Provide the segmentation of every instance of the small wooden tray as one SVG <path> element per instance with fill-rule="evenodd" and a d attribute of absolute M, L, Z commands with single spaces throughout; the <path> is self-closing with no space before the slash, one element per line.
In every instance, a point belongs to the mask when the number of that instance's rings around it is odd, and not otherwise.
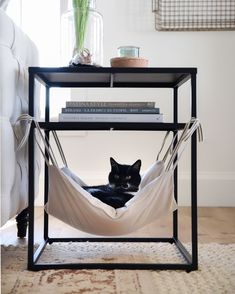
<path fill-rule="evenodd" d="M 148 60 L 144 58 L 134 57 L 117 57 L 110 59 L 111 67 L 147 67 L 148 65 Z"/>

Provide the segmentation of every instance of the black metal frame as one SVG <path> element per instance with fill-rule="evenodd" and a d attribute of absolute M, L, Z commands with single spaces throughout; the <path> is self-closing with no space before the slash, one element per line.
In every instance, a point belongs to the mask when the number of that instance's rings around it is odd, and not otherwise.
<path fill-rule="evenodd" d="M 132 130 L 163 131 L 170 130 L 175 134 L 184 127 L 185 123 L 178 123 L 178 88 L 187 81 L 191 79 L 191 116 L 196 118 L 196 80 L 197 68 L 94 68 L 90 67 L 74 68 L 51 68 L 29 67 L 29 114 L 34 117 L 34 100 L 35 78 L 46 87 L 45 122 L 40 122 L 40 126 L 45 132 L 45 136 L 49 137 L 50 130 Z M 191 218 L 192 254 L 190 254 L 178 238 L 178 210 L 173 213 L 173 238 L 120 238 L 50 238 L 48 234 L 48 215 L 44 211 L 44 240 L 34 253 L 34 131 L 35 127 L 32 123 L 29 139 L 29 210 L 28 257 L 28 270 L 59 269 L 65 268 L 74 269 L 144 269 L 167 270 L 185 270 L 189 272 L 198 269 L 198 250 L 197 227 L 197 135 L 194 133 L 191 140 Z M 66 122 L 50 122 L 49 103 L 50 87 L 132 87 L 173 88 L 173 123 L 94 123 Z M 181 264 L 161 263 L 86 263 L 65 263 L 61 264 L 53 263 L 40 263 L 39 259 L 47 244 L 51 244 L 54 242 L 72 242 L 164 242 L 175 244 L 181 254 L 186 262 Z M 45 164 L 45 197 L 44 201 L 46 204 L 48 197 L 48 169 Z M 174 174 L 174 195 L 177 202 L 178 197 L 177 192 L 178 172 L 176 167 Z"/>

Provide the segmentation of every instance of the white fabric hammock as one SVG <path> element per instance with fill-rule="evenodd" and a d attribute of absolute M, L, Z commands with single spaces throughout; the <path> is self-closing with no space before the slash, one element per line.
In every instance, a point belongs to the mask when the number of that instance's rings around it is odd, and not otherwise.
<path fill-rule="evenodd" d="M 106 204 L 94 197 L 88 192 L 81 187 L 87 185 L 68 168 L 65 157 L 56 133 L 52 131 L 63 161 L 66 167 L 59 168 L 52 149 L 48 141 L 44 137 L 37 122 L 26 114 L 18 119 L 23 120 L 34 121 L 36 128 L 41 136 L 52 164 L 50 164 L 41 147 L 39 148 L 43 154 L 48 166 L 49 174 L 49 186 L 48 201 L 45 207 L 47 213 L 80 230 L 89 233 L 99 235 L 114 236 L 126 234 L 135 231 L 157 219 L 170 213 L 177 209 L 177 205 L 174 196 L 174 192 L 173 171 L 189 139 L 196 129 L 199 131 L 199 139 L 202 139 L 202 132 L 200 122 L 193 118 L 185 127 L 175 146 L 174 145 L 175 135 L 162 161 L 158 159 L 168 136 L 169 131 L 164 140 L 156 161 L 149 168 L 142 176 L 139 191 L 135 193 L 135 196 L 126 203 L 124 207 L 116 209 Z M 167 163 L 166 161 L 169 154 L 170 157 Z"/>

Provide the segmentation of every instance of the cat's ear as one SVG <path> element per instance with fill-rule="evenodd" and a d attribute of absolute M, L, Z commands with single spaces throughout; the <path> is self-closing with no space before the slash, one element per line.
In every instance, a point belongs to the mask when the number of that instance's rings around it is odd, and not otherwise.
<path fill-rule="evenodd" d="M 111 156 L 110 158 L 110 163 L 112 168 L 118 168 L 118 164 Z"/>
<path fill-rule="evenodd" d="M 141 167 L 141 160 L 140 159 L 136 161 L 131 167 L 135 170 L 139 172 Z"/>

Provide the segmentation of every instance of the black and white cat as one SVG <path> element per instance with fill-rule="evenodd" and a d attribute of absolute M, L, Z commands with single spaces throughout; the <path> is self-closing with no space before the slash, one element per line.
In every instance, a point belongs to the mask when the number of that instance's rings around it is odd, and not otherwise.
<path fill-rule="evenodd" d="M 103 202 L 115 208 L 119 208 L 124 206 L 126 202 L 130 200 L 134 195 L 128 192 L 136 192 L 138 191 L 141 178 L 140 174 L 141 160 L 137 160 L 134 164 L 130 165 L 119 164 L 112 157 L 110 158 L 111 170 L 108 178 L 109 182 L 107 185 L 93 186 L 83 186 L 83 188 L 95 197 L 99 199 Z"/>

